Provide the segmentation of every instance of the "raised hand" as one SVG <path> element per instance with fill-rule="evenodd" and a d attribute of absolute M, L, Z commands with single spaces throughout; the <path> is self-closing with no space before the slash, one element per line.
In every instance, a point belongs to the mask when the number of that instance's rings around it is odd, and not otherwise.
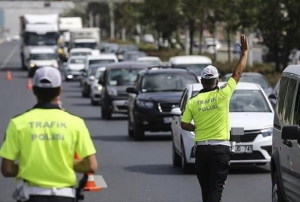
<path fill-rule="evenodd" d="M 247 53 L 249 49 L 249 46 L 247 37 L 245 35 L 241 34 L 240 39 L 240 44 L 241 52 L 243 53 Z"/>

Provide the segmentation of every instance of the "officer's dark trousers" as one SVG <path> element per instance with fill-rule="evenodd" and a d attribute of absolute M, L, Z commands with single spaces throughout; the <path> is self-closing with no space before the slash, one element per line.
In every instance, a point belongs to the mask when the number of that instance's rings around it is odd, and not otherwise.
<path fill-rule="evenodd" d="M 196 149 L 196 163 L 195 161 L 197 177 L 201 186 L 203 202 L 220 202 L 222 197 L 223 188 L 224 188 L 227 177 L 229 171 L 230 163 L 230 150 L 228 146 L 220 145 L 199 145 Z"/>
<path fill-rule="evenodd" d="M 58 196 L 40 196 L 34 195 L 36 196 L 30 196 L 30 199 L 27 201 L 25 202 L 74 202 L 75 200 L 74 198 Z M 17 201 L 20 202 L 22 201 Z"/>

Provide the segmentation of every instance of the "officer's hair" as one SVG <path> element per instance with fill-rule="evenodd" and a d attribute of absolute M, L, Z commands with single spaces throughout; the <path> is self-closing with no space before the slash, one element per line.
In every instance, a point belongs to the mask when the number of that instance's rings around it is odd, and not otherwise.
<path fill-rule="evenodd" d="M 203 79 L 202 77 L 201 82 L 203 85 L 203 86 L 208 87 L 214 87 L 216 85 L 216 81 L 217 79 L 216 78 L 212 79 Z"/>
<path fill-rule="evenodd" d="M 33 91 L 39 102 L 48 103 L 52 101 L 57 97 L 59 96 L 60 92 L 60 87 L 54 88 L 42 88 L 35 86 L 33 86 Z M 47 80 L 40 81 L 44 83 L 49 83 L 49 81 Z"/>

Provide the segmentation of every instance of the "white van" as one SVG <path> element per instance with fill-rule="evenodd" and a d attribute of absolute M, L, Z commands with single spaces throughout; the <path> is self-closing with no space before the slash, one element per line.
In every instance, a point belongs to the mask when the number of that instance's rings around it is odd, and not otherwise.
<path fill-rule="evenodd" d="M 86 59 L 85 68 L 85 70 L 88 70 L 90 65 L 97 64 L 102 64 L 117 63 L 118 61 L 118 59 L 116 55 L 114 54 L 103 54 L 99 55 L 88 55 Z"/>
<path fill-rule="evenodd" d="M 272 190 L 272 201 L 276 201 L 281 202 L 285 201 L 294 202 L 298 202 L 300 198 L 299 186 L 300 182 L 300 125 L 300 65 L 290 65 L 284 70 L 280 79 L 279 90 L 276 103 L 274 119 L 273 135 L 271 164 Z"/>
<path fill-rule="evenodd" d="M 212 64 L 212 60 L 208 57 L 204 56 L 198 56 L 188 55 L 186 56 L 175 56 L 170 58 L 169 61 L 170 64 L 172 68 L 187 68 L 193 70 L 199 79 L 200 80 L 201 73 L 204 68 Z"/>
<path fill-rule="evenodd" d="M 46 66 L 51 66 L 57 68 L 59 68 L 58 60 L 58 55 L 55 48 L 45 47 L 35 47 L 29 50 L 29 56 L 28 67 L 30 67 L 30 69 L 35 67 L 36 68 Z"/>

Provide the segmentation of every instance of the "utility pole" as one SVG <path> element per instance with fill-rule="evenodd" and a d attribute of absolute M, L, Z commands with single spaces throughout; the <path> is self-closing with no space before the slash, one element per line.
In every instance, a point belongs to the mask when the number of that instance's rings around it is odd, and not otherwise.
<path fill-rule="evenodd" d="M 251 33 L 249 35 L 249 51 L 248 58 L 247 63 L 248 61 L 248 66 L 251 67 L 253 66 L 253 41 L 254 35 L 255 34 Z"/>
<path fill-rule="evenodd" d="M 115 38 L 115 31 L 114 16 L 114 3 L 112 1 L 108 1 L 109 12 L 110 20 L 110 38 L 113 39 Z"/>

